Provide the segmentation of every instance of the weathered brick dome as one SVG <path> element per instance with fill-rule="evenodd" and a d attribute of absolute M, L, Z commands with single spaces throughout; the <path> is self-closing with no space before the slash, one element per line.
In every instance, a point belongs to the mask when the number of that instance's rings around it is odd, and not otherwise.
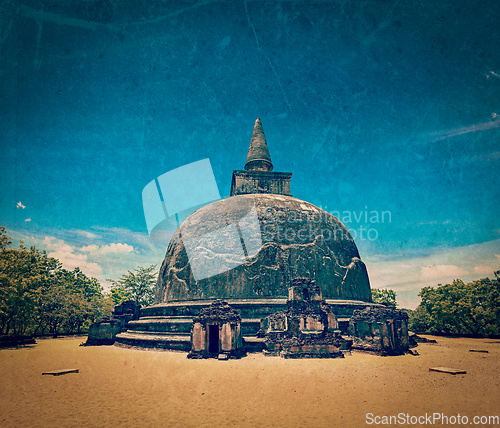
<path fill-rule="evenodd" d="M 245 194 L 218 201 L 201 208 L 186 219 L 172 239 L 162 265 L 156 289 L 155 304 L 183 301 L 222 299 L 287 299 L 289 285 L 294 277 L 306 277 L 315 280 L 320 287 L 324 298 L 371 302 L 370 285 L 366 268 L 360 257 L 352 236 L 347 229 L 336 217 L 309 203 L 289 196 L 274 194 Z"/>
<path fill-rule="evenodd" d="M 128 322 L 128 330 L 117 335 L 115 340 L 124 345 L 183 350 L 192 350 L 191 331 L 194 318 L 218 299 L 226 301 L 241 317 L 241 330 L 246 351 L 259 351 L 263 349 L 264 338 L 258 336 L 261 326 L 261 320 L 274 313 L 286 310 L 289 291 L 294 279 L 307 278 L 316 284 L 337 318 L 339 328 L 345 333 L 354 310 L 373 306 L 368 275 L 352 237 L 346 228 L 338 219 L 312 204 L 292 197 L 290 190 L 291 173 L 274 171 L 261 121 L 256 119 L 244 170 L 233 170 L 230 198 L 211 203 L 192 214 L 181 224 L 171 240 L 160 270 L 153 305 L 141 309 L 141 319 Z"/>

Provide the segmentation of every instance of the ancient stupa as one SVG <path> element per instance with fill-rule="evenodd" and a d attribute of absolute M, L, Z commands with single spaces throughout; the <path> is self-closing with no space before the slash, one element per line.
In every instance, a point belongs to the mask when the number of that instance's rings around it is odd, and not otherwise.
<path fill-rule="evenodd" d="M 233 170 L 230 197 L 205 206 L 188 217 L 177 230 L 169 245 L 160 271 L 155 294 L 155 304 L 141 310 L 141 319 L 130 322 L 128 331 L 117 335 L 117 342 L 127 345 L 186 350 L 191 350 L 191 329 L 194 317 L 216 300 L 224 300 L 241 315 L 241 326 L 244 344 L 248 350 L 258 349 L 262 340 L 257 337 L 261 319 L 286 308 L 289 286 L 295 277 L 311 278 L 320 289 L 323 297 L 331 307 L 338 320 L 340 329 L 345 332 L 354 310 L 371 306 L 371 292 L 367 271 L 349 231 L 337 218 L 312 204 L 292 197 L 290 190 L 291 173 L 275 172 L 260 119 L 256 119 L 244 170 Z"/>

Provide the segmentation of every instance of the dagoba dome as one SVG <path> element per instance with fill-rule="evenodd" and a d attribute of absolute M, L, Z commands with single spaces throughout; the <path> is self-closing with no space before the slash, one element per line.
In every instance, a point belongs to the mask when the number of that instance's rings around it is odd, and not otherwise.
<path fill-rule="evenodd" d="M 246 351 L 263 350 L 264 338 L 258 336 L 261 320 L 273 313 L 286 310 L 292 280 L 299 278 L 314 281 L 337 318 L 339 327 L 345 333 L 354 310 L 373 306 L 369 281 L 365 265 L 360 259 L 357 248 L 349 231 L 338 219 L 312 204 L 292 197 L 290 190 L 291 173 L 275 172 L 260 119 L 256 119 L 244 170 L 233 170 L 230 197 L 207 205 L 190 215 L 180 226 L 171 240 L 158 277 L 154 304 L 141 310 L 141 318 L 127 323 L 127 331 L 117 335 L 116 340 L 123 345 L 185 350 L 192 350 L 191 333 L 194 317 L 216 301 L 225 300 L 241 317 L 241 330 Z"/>
<path fill-rule="evenodd" d="M 272 172 L 273 166 L 261 122 L 258 118 L 255 124 L 244 171 L 234 170 L 231 188 L 231 197 L 210 204 L 200 209 L 187 218 L 172 238 L 159 274 L 155 297 L 156 304 L 187 300 L 234 299 L 266 299 L 287 298 L 288 287 L 294 277 L 305 277 L 315 280 L 325 299 L 342 299 L 372 302 L 368 275 L 353 239 L 346 227 L 336 217 L 309 203 L 292 197 L 290 193 L 291 173 Z"/>
<path fill-rule="evenodd" d="M 206 299 L 266 299 L 287 298 L 289 285 L 294 277 L 313 278 L 321 289 L 323 298 L 372 301 L 368 276 L 353 239 L 347 229 L 336 217 L 309 203 L 289 196 L 274 194 L 243 194 L 209 204 L 189 216 L 175 234 L 169 246 L 160 272 L 155 303 L 165 303 L 174 301 Z"/>

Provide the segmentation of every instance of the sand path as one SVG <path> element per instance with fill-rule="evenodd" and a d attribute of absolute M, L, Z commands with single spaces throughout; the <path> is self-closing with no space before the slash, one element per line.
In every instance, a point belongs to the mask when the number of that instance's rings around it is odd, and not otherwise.
<path fill-rule="evenodd" d="M 213 427 L 221 425 L 241 427 L 367 427 L 367 412 L 374 416 L 406 414 L 416 416 L 442 413 L 447 416 L 466 415 L 470 425 L 474 416 L 500 416 L 500 340 L 436 338 L 439 344 L 421 344 L 417 349 L 421 356 L 381 357 L 356 353 L 343 359 L 287 360 L 254 353 L 238 361 L 188 360 L 185 353 L 135 350 L 111 346 L 97 347 L 78 347 L 84 337 L 39 340 L 38 344 L 28 348 L 0 350 L 0 427 L 112 427 Z M 468 370 L 464 376 L 429 372 L 429 367 L 442 366 Z M 42 376 L 42 372 L 77 367 L 80 373 L 58 376 Z M 484 349 L 489 353 L 471 353 L 468 349 Z"/>

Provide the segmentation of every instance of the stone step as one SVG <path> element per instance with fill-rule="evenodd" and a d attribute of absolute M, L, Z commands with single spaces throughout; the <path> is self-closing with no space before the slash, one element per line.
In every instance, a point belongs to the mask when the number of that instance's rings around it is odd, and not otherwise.
<path fill-rule="evenodd" d="M 142 317 L 138 320 L 130 321 L 127 325 L 128 331 L 140 333 L 147 332 L 152 334 L 156 332 L 160 334 L 167 333 L 190 333 L 193 321 L 193 317 L 183 316 L 158 316 L 154 317 Z M 260 318 L 246 318 L 242 320 L 242 333 L 245 335 L 255 335 L 260 328 Z"/>
<path fill-rule="evenodd" d="M 159 336 L 166 337 L 179 336 L 183 336 L 190 337 L 190 333 L 188 332 L 173 332 L 151 331 L 147 331 L 131 330 L 127 330 L 126 333 L 132 335 L 139 335 L 142 337 L 149 335 L 152 336 Z"/>
<path fill-rule="evenodd" d="M 180 315 L 178 316 L 174 315 L 170 315 L 164 316 L 165 315 L 162 315 L 158 316 L 141 316 L 140 319 L 143 320 L 158 320 L 171 319 L 175 319 L 192 320 L 194 316 L 190 315 Z"/>
<path fill-rule="evenodd" d="M 265 338 L 256 337 L 252 336 L 243 336 L 244 341 L 248 343 L 263 343 L 265 342 Z"/>
<path fill-rule="evenodd" d="M 265 348 L 265 338 L 260 338 L 253 336 L 244 336 L 243 338 L 245 346 L 246 351 L 249 352 L 257 352 L 255 353 L 262 352 Z"/>
<path fill-rule="evenodd" d="M 225 299 L 229 304 L 235 308 L 242 317 L 247 318 L 262 318 L 270 314 L 278 311 L 287 309 L 287 300 L 285 296 L 282 298 L 238 299 Z M 214 300 L 192 300 L 190 301 L 181 301 L 158 304 L 146 307 L 141 309 L 141 317 L 160 316 L 185 316 L 189 317 L 197 315 L 201 309 L 209 306 Z M 376 304 L 355 300 L 333 299 L 326 299 L 326 302 L 331 305 L 334 312 L 338 318 L 345 318 L 349 319 L 355 309 L 363 309 L 369 306 L 377 306 Z"/>
<path fill-rule="evenodd" d="M 255 335 L 258 331 L 260 328 L 260 318 L 243 318 L 241 324 L 242 334 L 245 335 Z"/>
<path fill-rule="evenodd" d="M 161 340 L 177 341 L 186 342 L 190 342 L 190 335 L 156 334 L 140 334 L 125 332 L 117 335 L 116 337 L 120 339 L 129 339 L 146 340 L 163 341 Z"/>
<path fill-rule="evenodd" d="M 248 318 L 253 317 L 263 317 L 277 311 L 286 309 L 286 298 L 278 299 L 269 298 L 271 299 L 224 299 L 244 317 Z M 164 303 L 151 306 L 141 309 L 141 317 L 164 315 L 162 316 L 195 316 L 199 313 L 201 309 L 209 307 L 213 300 L 204 300 L 184 301 Z"/>
<path fill-rule="evenodd" d="M 154 348 L 176 350 L 184 351 L 188 352 L 191 348 L 191 341 L 189 335 L 140 334 L 125 332 L 117 335 L 115 344 L 125 346 L 139 347 Z"/>
<path fill-rule="evenodd" d="M 154 318 L 140 318 L 139 320 L 135 320 L 129 321 L 129 323 L 138 324 L 155 323 L 159 324 L 166 323 L 175 323 L 188 324 L 192 323 L 192 318 L 168 317 L 156 317 Z"/>
<path fill-rule="evenodd" d="M 153 318 L 143 318 L 133 321 L 129 321 L 126 327 L 130 330 L 152 332 L 168 332 L 189 333 L 192 325 L 192 318 L 166 317 L 157 317 Z"/>
<path fill-rule="evenodd" d="M 176 350 L 188 352 L 191 350 L 191 339 L 190 335 L 184 334 L 168 334 L 163 333 L 159 334 L 144 332 L 127 331 L 117 335 L 115 344 L 118 346 L 139 347 Z M 264 348 L 264 338 L 259 338 L 251 336 L 244 336 L 245 347 L 248 352 L 261 352 Z"/>

